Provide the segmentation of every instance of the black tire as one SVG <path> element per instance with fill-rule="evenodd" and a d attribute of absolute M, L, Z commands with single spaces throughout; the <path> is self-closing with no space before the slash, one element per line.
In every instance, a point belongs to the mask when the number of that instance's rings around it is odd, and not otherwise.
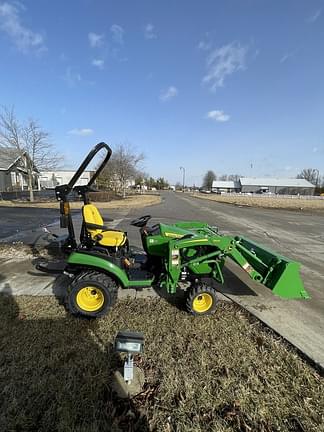
<path fill-rule="evenodd" d="M 204 283 L 200 283 L 200 284 L 192 286 L 188 291 L 188 296 L 186 302 L 186 307 L 188 312 L 194 315 L 207 315 L 215 313 L 217 306 L 218 298 L 217 300 L 216 290 Z"/>
<path fill-rule="evenodd" d="M 95 318 L 105 315 L 117 300 L 118 286 L 114 280 L 106 274 L 94 271 L 85 271 L 78 274 L 73 280 L 68 289 L 66 300 L 67 309 L 74 315 Z"/>

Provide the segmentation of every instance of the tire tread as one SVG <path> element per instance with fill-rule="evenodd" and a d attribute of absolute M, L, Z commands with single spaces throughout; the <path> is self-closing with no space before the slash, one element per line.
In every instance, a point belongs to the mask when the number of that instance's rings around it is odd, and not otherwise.
<path fill-rule="evenodd" d="M 108 275 L 104 273 L 93 270 L 84 270 L 77 274 L 74 278 L 70 285 L 69 285 L 67 294 L 65 297 L 65 306 L 68 311 L 72 314 L 78 316 L 82 315 L 95 318 L 100 317 L 106 314 L 111 307 L 116 303 L 118 294 L 118 284 Z M 70 298 L 73 293 L 73 289 L 77 287 L 78 284 L 83 282 L 85 280 L 89 280 L 89 283 L 93 282 L 97 282 L 99 286 L 104 287 L 104 291 L 108 290 L 110 297 L 110 304 L 102 310 L 98 312 L 88 313 L 81 313 L 78 308 L 75 307 Z"/>
<path fill-rule="evenodd" d="M 188 290 L 188 294 L 186 302 L 186 308 L 188 312 L 194 315 L 209 315 L 215 313 L 218 301 L 217 299 L 216 290 L 205 283 L 201 283 L 193 286 Z M 192 307 L 192 303 L 194 298 L 201 293 L 207 293 L 211 295 L 213 299 L 213 304 L 211 308 L 206 312 L 202 313 L 198 313 L 193 310 Z"/>

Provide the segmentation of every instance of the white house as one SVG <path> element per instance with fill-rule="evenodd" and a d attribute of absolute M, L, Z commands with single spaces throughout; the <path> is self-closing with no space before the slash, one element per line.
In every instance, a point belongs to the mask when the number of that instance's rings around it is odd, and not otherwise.
<path fill-rule="evenodd" d="M 28 189 L 28 174 L 26 168 L 26 158 L 30 160 L 27 153 L 20 154 L 13 149 L 8 149 L 0 148 L 0 192 L 23 191 Z M 40 188 L 39 178 L 39 174 L 38 170 L 34 167 L 32 175 L 33 177 L 32 185 L 34 190 Z"/>

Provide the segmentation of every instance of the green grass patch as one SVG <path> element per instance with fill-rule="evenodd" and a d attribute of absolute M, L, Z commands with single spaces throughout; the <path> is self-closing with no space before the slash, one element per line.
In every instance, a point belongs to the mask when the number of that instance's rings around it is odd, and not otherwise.
<path fill-rule="evenodd" d="M 149 431 L 242 431 L 246 432 L 295 431 L 324 431 L 324 382 L 317 372 L 304 362 L 297 353 L 239 307 L 230 303 L 220 303 L 217 314 L 209 317 L 195 318 L 162 300 L 135 300 L 119 301 L 107 317 L 94 321 L 82 320 L 69 316 L 53 297 L 12 297 L 1 295 L 0 300 L 0 431 Z M 111 373 L 122 364 L 122 359 L 112 350 L 115 334 L 122 329 L 144 332 L 146 340 L 144 356 L 136 359 L 137 365 L 145 371 L 146 382 L 142 393 L 130 400 L 119 400 L 109 386 Z"/>

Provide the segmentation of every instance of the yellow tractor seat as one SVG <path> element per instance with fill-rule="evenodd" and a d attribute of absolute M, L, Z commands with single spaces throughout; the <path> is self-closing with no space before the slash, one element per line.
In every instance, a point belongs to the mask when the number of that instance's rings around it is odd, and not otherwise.
<path fill-rule="evenodd" d="M 102 246 L 111 247 L 119 247 L 124 246 L 127 240 L 126 234 L 124 232 L 116 230 L 111 230 L 104 225 L 103 219 L 97 207 L 92 204 L 87 204 L 83 206 L 82 212 L 84 227 L 85 231 L 90 235 L 91 239 Z"/>

